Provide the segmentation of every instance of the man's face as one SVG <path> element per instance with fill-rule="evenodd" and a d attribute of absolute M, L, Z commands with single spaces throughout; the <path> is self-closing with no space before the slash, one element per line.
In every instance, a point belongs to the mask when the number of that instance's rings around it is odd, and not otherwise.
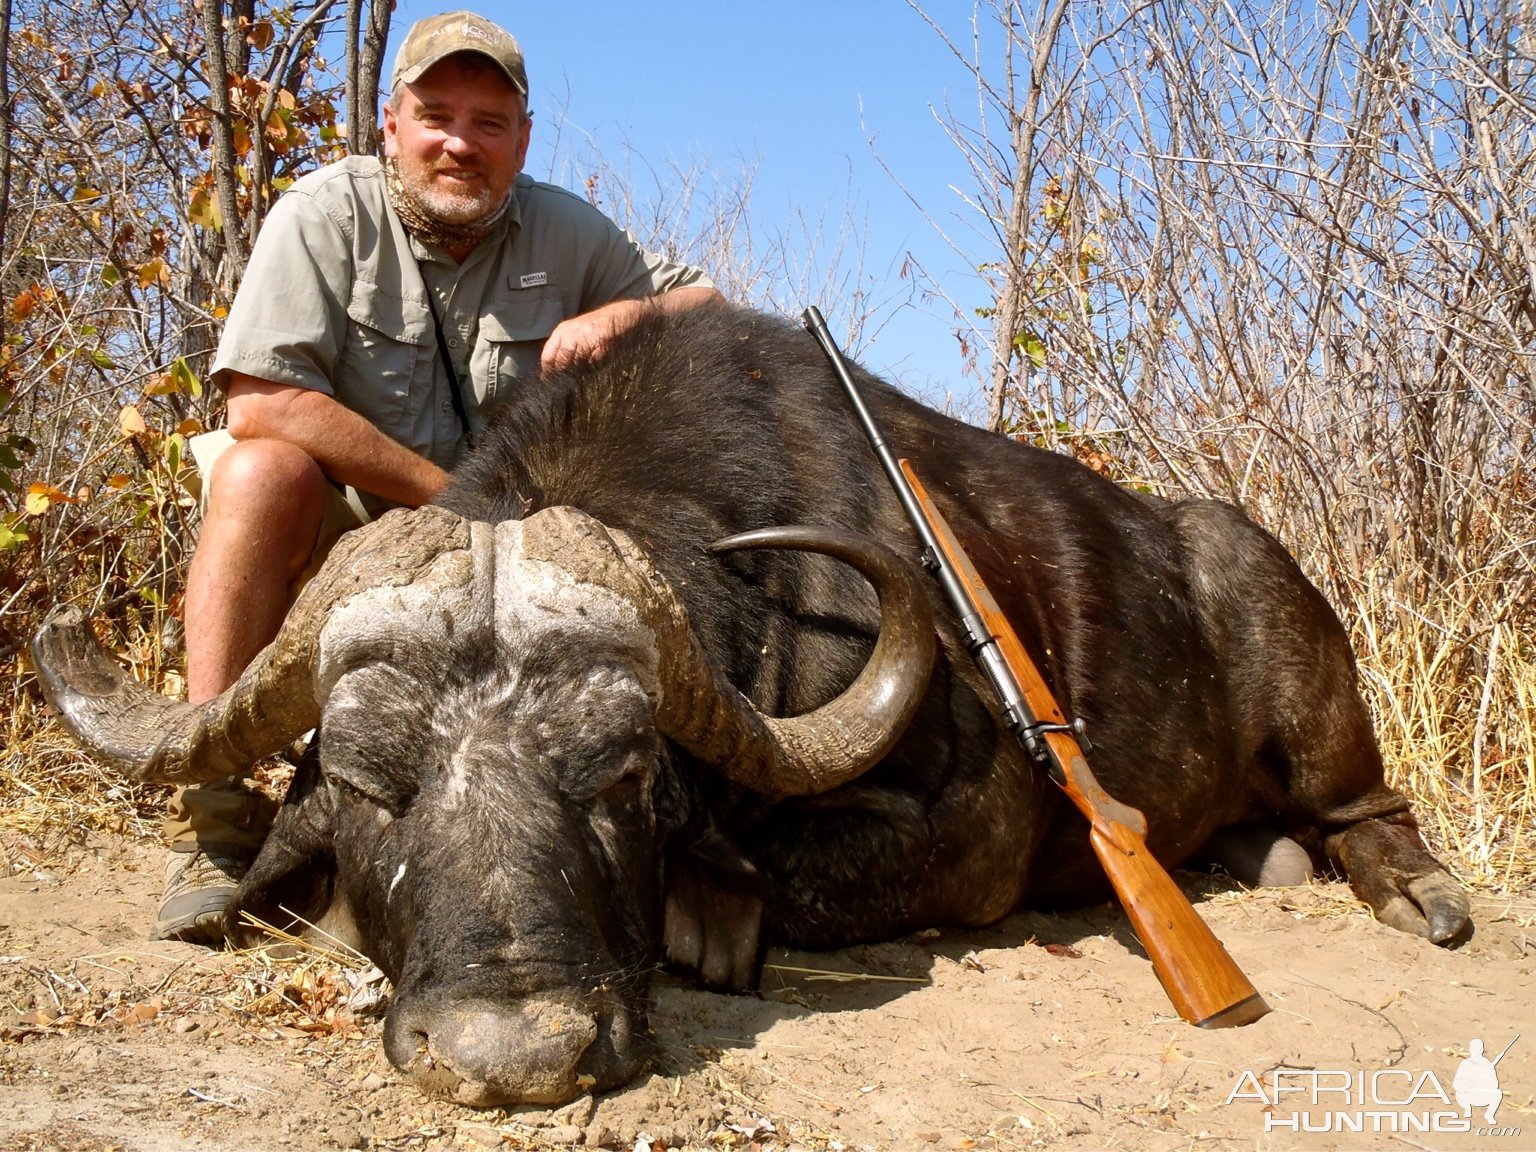
<path fill-rule="evenodd" d="M 405 188 L 438 219 L 453 225 L 473 224 L 500 208 L 526 159 L 532 122 L 524 113 L 522 97 L 494 64 L 474 54 L 461 52 L 438 63 L 411 84 L 404 85 L 384 108 L 385 153 L 396 160 Z"/>

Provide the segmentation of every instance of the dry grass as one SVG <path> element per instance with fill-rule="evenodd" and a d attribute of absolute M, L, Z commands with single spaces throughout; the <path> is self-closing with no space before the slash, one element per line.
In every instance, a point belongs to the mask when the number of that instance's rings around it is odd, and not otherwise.
<path fill-rule="evenodd" d="M 1466 884 L 1478 892 L 1505 895 L 1528 891 L 1536 884 L 1536 852 L 1532 851 L 1532 806 L 1536 788 L 1536 639 L 1530 631 L 1530 606 L 1499 588 L 1471 587 L 1456 590 L 1430 611 L 1396 600 L 1387 581 L 1379 581 L 1370 600 L 1358 606 L 1353 640 L 1359 659 L 1362 688 L 1375 716 L 1390 783 L 1409 794 L 1427 839 Z"/>
<path fill-rule="evenodd" d="M 8 875 L 24 866 L 35 867 L 61 857 L 68 848 L 82 844 L 91 832 L 105 832 L 140 839 L 154 837 L 170 790 L 161 786 L 130 784 L 89 757 L 62 728 L 51 721 L 15 672 L 6 686 L 11 703 L 4 756 L 0 760 L 0 858 Z"/>

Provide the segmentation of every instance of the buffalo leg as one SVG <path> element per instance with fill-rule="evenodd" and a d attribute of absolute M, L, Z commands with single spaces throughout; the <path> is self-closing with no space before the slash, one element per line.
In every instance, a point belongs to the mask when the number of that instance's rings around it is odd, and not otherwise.
<path fill-rule="evenodd" d="M 1426 850 L 1414 825 L 1370 818 L 1353 824 L 1328 839 L 1329 854 L 1349 877 L 1354 891 L 1373 909 L 1378 920 L 1407 933 L 1422 936 L 1441 944 L 1463 935 L 1469 923 L 1469 903 L 1463 890 Z"/>
<path fill-rule="evenodd" d="M 1219 865 L 1234 879 L 1247 887 L 1287 887 L 1306 883 L 1313 874 L 1312 861 L 1307 852 L 1293 839 L 1268 826 L 1260 824 L 1231 825 L 1218 831 L 1205 845 L 1201 855 Z"/>
<path fill-rule="evenodd" d="M 758 986 L 762 960 L 763 878 L 754 865 L 715 829 L 709 828 L 684 848 L 672 851 L 668 856 L 663 937 L 665 954 L 668 964 L 698 979 L 706 987 L 742 992 Z"/>
<path fill-rule="evenodd" d="M 1353 664 L 1341 655 L 1334 663 L 1331 676 L 1313 671 L 1314 697 L 1308 698 L 1298 682 L 1290 687 L 1292 710 L 1277 718 L 1277 728 L 1292 738 L 1276 745 L 1290 802 L 1296 811 L 1322 830 L 1329 860 L 1347 877 L 1353 889 L 1383 923 L 1441 944 L 1461 936 L 1469 922 L 1470 906 L 1466 894 L 1424 845 L 1405 796 L 1385 785 L 1382 762 L 1366 708 L 1353 682 Z"/>
<path fill-rule="evenodd" d="M 1241 761 L 1255 766 L 1250 782 L 1252 810 L 1282 821 L 1318 826 L 1331 861 L 1345 873 L 1354 889 L 1384 923 L 1443 943 L 1462 934 L 1469 920 L 1466 895 L 1422 843 L 1405 797 L 1385 785 L 1382 761 L 1366 707 L 1358 692 L 1354 659 L 1343 624 L 1281 545 L 1229 505 L 1192 499 L 1168 508 L 1169 521 L 1188 551 L 1188 570 L 1205 634 L 1228 672 L 1229 710 L 1236 727 Z"/>

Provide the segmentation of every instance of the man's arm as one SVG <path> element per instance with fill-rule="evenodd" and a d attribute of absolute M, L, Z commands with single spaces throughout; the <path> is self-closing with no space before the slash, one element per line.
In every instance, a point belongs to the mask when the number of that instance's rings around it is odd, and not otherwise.
<path fill-rule="evenodd" d="M 389 438 L 366 419 L 323 392 L 273 382 L 232 371 L 227 376 L 228 428 L 234 439 L 274 438 L 294 444 L 316 461 L 331 479 L 412 508 L 428 502 L 447 484 L 448 474 L 440 467 Z"/>
<path fill-rule="evenodd" d="M 658 308 L 667 312 L 679 312 L 723 302 L 721 294 L 714 287 L 687 286 L 678 288 L 641 300 L 619 300 L 566 320 L 557 325 L 546 341 L 541 356 L 541 365 L 546 368 L 559 367 L 575 359 L 601 354 L 614 337 L 627 330 L 649 309 Z"/>

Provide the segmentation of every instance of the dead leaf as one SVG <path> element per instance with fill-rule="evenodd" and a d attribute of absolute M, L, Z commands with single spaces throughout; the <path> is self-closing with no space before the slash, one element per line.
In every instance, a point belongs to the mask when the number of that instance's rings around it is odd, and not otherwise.
<path fill-rule="evenodd" d="M 40 515 L 48 510 L 51 504 L 56 503 L 76 504 L 80 501 L 74 496 L 45 483 L 34 483 L 29 485 L 25 502 L 25 510 L 30 515 Z"/>
<path fill-rule="evenodd" d="M 120 428 L 124 436 L 130 436 L 147 432 L 147 427 L 141 414 L 136 406 L 128 405 L 122 409 L 119 419 Z"/>
<path fill-rule="evenodd" d="M 128 1006 L 123 1018 L 125 1023 L 136 1024 L 146 1023 L 158 1016 L 163 1006 L 163 1002 L 156 998 L 155 1000 L 139 1002 Z"/>

